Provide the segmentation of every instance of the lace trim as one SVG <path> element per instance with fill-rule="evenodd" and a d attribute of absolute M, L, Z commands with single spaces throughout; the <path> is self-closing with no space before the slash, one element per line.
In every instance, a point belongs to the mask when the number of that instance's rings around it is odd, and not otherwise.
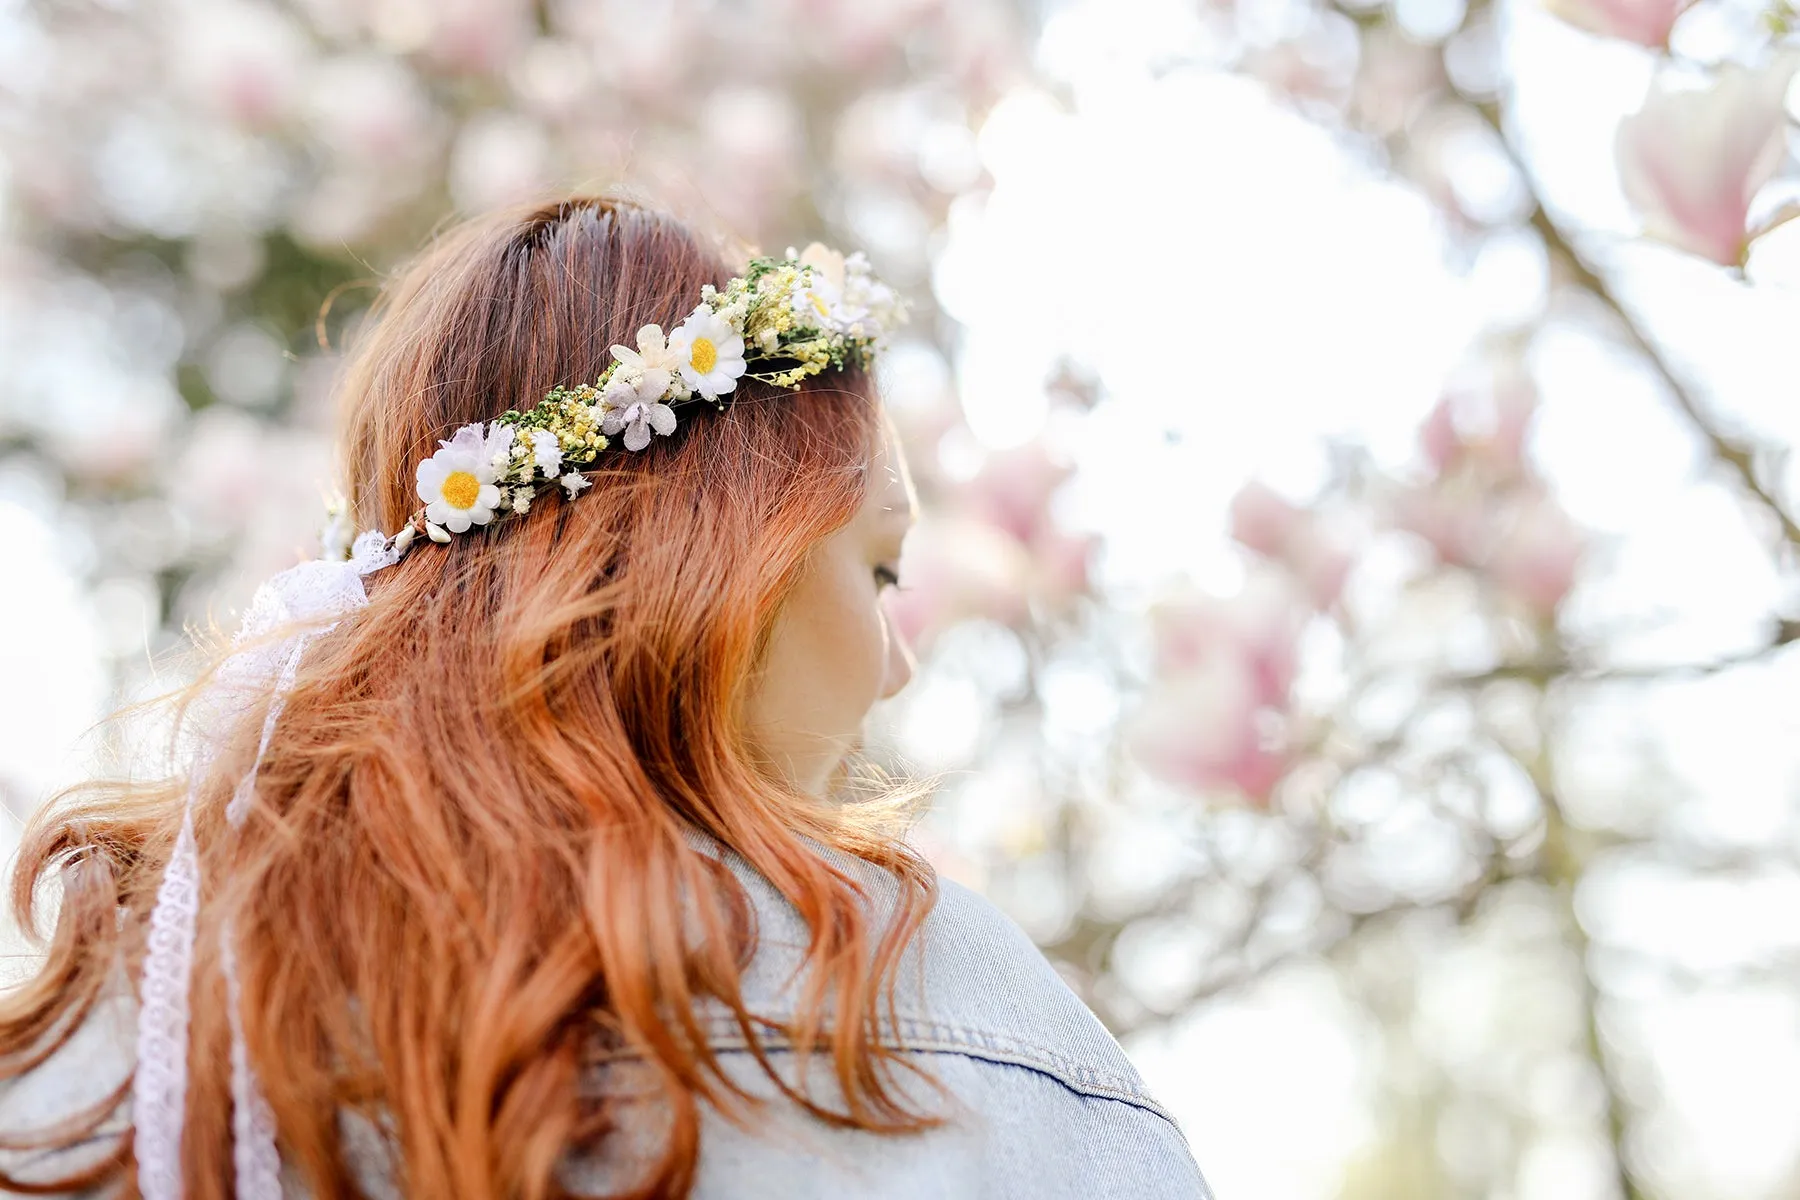
<path fill-rule="evenodd" d="M 180 834 L 160 884 L 156 904 L 151 915 L 138 1018 L 137 1065 L 133 1082 L 133 1112 L 139 1188 L 145 1200 L 180 1200 L 182 1194 L 181 1133 L 185 1113 L 190 979 L 200 886 L 200 879 L 192 816 L 193 795 L 190 788 Z"/>
<path fill-rule="evenodd" d="M 258 1086 L 247 1051 L 241 1015 L 241 988 L 237 971 L 233 933 L 228 920 L 221 933 L 222 966 L 227 984 L 231 1048 L 231 1090 L 233 1106 L 234 1159 L 237 1200 L 281 1200 L 280 1161 L 276 1147 L 274 1117 Z"/>
<path fill-rule="evenodd" d="M 285 695 L 292 690 L 300 662 L 306 650 L 313 641 L 337 626 L 334 622 L 322 628 L 305 632 L 295 636 L 293 647 L 282 666 L 264 722 L 254 763 L 235 788 L 226 810 L 227 821 L 233 829 L 240 828 L 254 797 L 257 772 L 266 753 L 279 719 L 285 707 Z"/>
<path fill-rule="evenodd" d="M 137 1064 L 133 1082 L 135 1141 L 139 1188 L 145 1200 L 180 1200 L 183 1188 L 181 1148 L 187 1090 L 191 979 L 202 880 L 192 821 L 195 791 L 213 757 L 213 747 L 203 739 L 194 756 L 180 834 L 162 879 L 151 915 L 138 1018 Z M 400 560 L 392 538 L 368 530 L 356 539 L 349 562 L 307 562 L 277 574 L 258 589 L 235 641 L 238 647 L 219 671 L 220 702 L 229 702 L 227 693 L 264 686 L 272 673 L 276 676 L 254 763 L 235 789 L 225 811 L 231 828 L 240 827 L 254 798 L 256 776 L 308 645 L 338 624 L 303 630 L 274 645 L 244 645 L 290 623 L 340 617 L 368 603 L 361 578 Z M 236 1195 L 244 1200 L 280 1200 L 281 1186 L 273 1116 L 258 1086 L 245 1042 L 240 1009 L 241 991 L 229 921 L 222 931 L 221 959 L 227 983 Z"/>

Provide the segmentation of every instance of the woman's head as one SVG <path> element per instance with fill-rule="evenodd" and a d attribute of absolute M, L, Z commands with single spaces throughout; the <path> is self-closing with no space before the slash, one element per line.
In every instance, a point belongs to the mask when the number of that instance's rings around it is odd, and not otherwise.
<path fill-rule="evenodd" d="M 412 1192 L 437 1196 L 544 1194 L 558 1153 L 605 1138 L 606 1119 L 581 1101 L 576 1072 L 597 1040 L 642 1055 L 665 1097 L 670 1133 L 651 1175 L 678 1193 L 693 1170 L 700 1102 L 736 1094 L 690 1021 L 708 997 L 748 1020 L 737 981 L 755 939 L 742 893 L 711 847 L 723 845 L 772 882 L 814 929 L 808 981 L 787 1037 L 829 1050 L 844 1104 L 834 1117 L 871 1130 L 917 1127 L 887 1079 L 893 1057 L 873 1039 L 879 1000 L 930 896 L 931 874 L 896 838 L 897 787 L 866 803 L 823 803 L 854 747 L 867 707 L 904 685 L 911 662 L 880 606 L 914 502 L 900 452 L 866 373 L 846 368 L 812 378 L 796 393 L 744 378 L 721 412 L 700 409 L 642 451 L 602 455 L 578 496 L 547 488 L 527 513 L 413 552 L 370 578 L 370 603 L 312 646 L 256 771 L 254 803 L 244 828 L 228 833 L 219 814 L 254 758 L 262 714 L 241 712 L 195 795 L 206 899 L 197 930 L 187 1146 L 192 1195 L 209 1196 L 229 1173 L 228 1031 L 217 949 L 227 928 L 235 941 L 247 1044 L 287 1152 L 324 1192 L 347 1176 L 335 1134 L 345 1105 L 391 1121 Z M 597 196 L 501 213 L 450 230 L 386 287 L 352 342 L 340 386 L 348 490 L 358 526 L 398 530 L 415 506 L 414 467 L 457 429 L 599 374 L 612 347 L 649 322 L 671 327 L 735 266 L 674 217 Z M 182 778 L 158 787 L 98 787 L 32 826 L 13 894 L 27 920 L 37 879 L 72 861 L 48 971 L 0 1008 L 0 1071 L 100 992 L 118 950 L 136 973 L 155 889 L 181 821 Z M 889 869 L 903 885 L 891 920 L 872 917 L 851 880 L 816 851 L 823 844 Z"/>
<path fill-rule="evenodd" d="M 621 707 L 667 707 L 671 693 L 742 718 L 741 734 L 759 761 L 808 793 L 824 792 L 852 749 L 865 711 L 906 682 L 911 659 L 876 600 L 897 569 L 899 543 L 916 507 L 903 456 L 866 372 L 850 367 L 809 379 L 799 394 L 743 378 L 723 414 L 690 408 L 682 429 L 641 453 L 605 456 L 589 491 L 529 516 L 541 529 L 525 533 L 509 521 L 451 547 L 451 556 L 524 559 L 519 598 L 588 585 L 615 598 L 610 661 L 622 681 L 660 678 L 665 687 L 619 697 Z M 353 512 L 362 524 L 397 530 L 414 508 L 413 469 L 450 431 L 530 403 L 553 386 L 598 377 L 614 344 L 630 344 L 645 323 L 673 329 L 708 283 L 720 286 L 735 268 L 719 250 L 667 214 L 600 198 L 499 213 L 450 233 L 381 298 L 372 334 L 353 361 L 344 389 L 344 441 Z M 674 670 L 684 662 L 706 678 Z"/>

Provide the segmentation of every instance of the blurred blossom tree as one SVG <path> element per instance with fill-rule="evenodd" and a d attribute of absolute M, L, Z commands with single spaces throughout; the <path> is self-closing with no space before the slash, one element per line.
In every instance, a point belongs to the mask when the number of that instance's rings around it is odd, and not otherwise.
<path fill-rule="evenodd" d="M 898 0 L 856 5 L 787 0 L 751 4 L 375 0 L 160 0 L 133 6 L 73 1 L 0 8 L 0 149 L 6 162 L 1 335 L 11 369 L 0 394 L 0 428 L 14 485 L 55 504 L 95 585 L 115 576 L 154 583 L 153 647 L 306 548 L 330 477 L 326 401 L 334 346 L 384 270 L 444 219 L 561 187 L 625 187 L 773 250 L 816 236 L 866 247 L 886 277 L 919 295 L 948 201 L 979 178 L 970 125 L 1024 69 L 1029 17 L 1000 0 Z M 143 612 L 121 611 L 117 647 L 142 654 Z M 927 344 L 946 335 L 928 308 L 915 330 Z"/>
<path fill-rule="evenodd" d="M 1800 878 L 1799 812 L 1769 841 L 1744 846 L 1701 830 L 1651 744 L 1603 785 L 1634 796 L 1614 812 L 1596 804 L 1587 736 L 1624 696 L 1716 680 L 1771 659 L 1800 634 L 1793 611 L 1767 612 L 1762 639 L 1729 655 L 1689 662 L 1647 657 L 1576 606 L 1582 582 L 1606 575 L 1612 550 L 1570 518 L 1528 450 L 1540 403 L 1532 356 L 1542 339 L 1569 328 L 1614 346 L 1647 369 L 1741 504 L 1736 512 L 1792 591 L 1800 539 L 1785 456 L 1742 435 L 1637 314 L 1609 242 L 1548 205 L 1508 111 L 1502 13 L 1479 1 L 1434 7 L 1351 0 L 1300 5 L 1239 1 L 1197 7 L 1207 36 L 1195 64 L 1243 71 L 1434 199 L 1464 267 L 1490 244 L 1527 245 L 1548 267 L 1545 302 L 1486 331 L 1418 430 L 1418 468 L 1397 474 L 1354 446 L 1336 446 L 1329 481 L 1304 504 L 1253 481 L 1232 502 L 1228 525 L 1248 564 L 1237 592 L 1169 594 L 1133 622 L 1102 592 L 1074 623 L 1003 554 L 940 524 L 918 557 L 953 543 L 990 573 L 921 570 L 904 611 L 933 625 L 976 619 L 1013 625 L 1030 682 L 1003 695 L 984 754 L 967 754 L 969 804 L 1015 801 L 983 872 L 987 885 L 1036 919 L 1032 929 L 1117 1030 L 1151 1029 L 1297 959 L 1323 955 L 1383 1028 L 1381 1138 L 1344 1176 L 1343 1196 L 1744 1195 L 1725 1182 L 1697 1189 L 1692 1163 L 1653 1136 L 1671 1123 L 1645 1015 L 1664 997 L 1774 984 L 1792 1003 L 1800 959 L 1793 937 L 1738 936 L 1707 971 L 1621 936 L 1614 885 L 1627 872 L 1758 887 Z M 1767 12 L 1763 32 L 1706 61 L 1669 49 L 1688 2 L 1558 0 L 1548 10 L 1587 33 L 1636 46 L 1659 61 L 1643 104 L 1617 128 L 1615 170 L 1646 237 L 1716 265 L 1740 281 L 1756 246 L 1800 211 L 1765 188 L 1790 161 L 1788 96 L 1800 57 L 1789 10 Z M 1114 749 L 1099 758 L 1057 741 L 1059 690 L 1092 671 L 1127 701 L 1093 729 Z M 1486 954 L 1486 997 L 1445 1022 L 1443 959 L 1475 978 Z M 1022 477 L 991 458 L 975 479 L 1032 497 L 1049 472 Z M 991 632 L 958 645 L 958 663 L 998 661 Z M 1155 854 L 1120 829 L 1134 825 L 1183 849 Z M 981 775 L 1022 764 L 1030 783 L 1009 788 Z M 1170 807 L 1183 794 L 1212 802 L 1204 818 Z M 1800 1173 L 1792 1164 L 1764 1195 L 1791 1195 Z"/>
<path fill-rule="evenodd" d="M 325 404 L 335 344 L 379 273 L 444 218 L 553 188 L 622 183 L 769 247 L 821 239 L 863 246 L 922 313 L 884 380 L 927 498 L 893 614 L 925 656 L 917 698 L 896 701 L 891 752 L 957 778 L 921 835 L 948 870 L 983 877 L 1121 1034 L 1156 1028 L 1293 960 L 1327 961 L 1382 1029 L 1381 1139 L 1344 1176 L 1345 1197 L 1536 1195 L 1516 1164 L 1553 1138 L 1600 1150 L 1603 1196 L 1677 1195 L 1653 1132 L 1663 1112 L 1631 1006 L 1646 990 L 1792 978 L 1796 948 L 1761 949 L 1702 978 L 1602 937 L 1608 873 L 1649 868 L 1689 878 L 1756 879 L 1797 871 L 1795 838 L 1732 848 L 1689 834 L 1652 751 L 1608 780 L 1638 799 L 1609 817 L 1570 806 L 1585 723 L 1619 690 L 1709 679 L 1764 659 L 1800 635 L 1796 613 L 1769 613 L 1764 641 L 1727 659 L 1672 663 L 1634 658 L 1570 612 L 1609 552 L 1568 515 L 1528 449 L 1540 398 L 1531 353 L 1548 331 L 1575 328 L 1641 360 L 1742 501 L 1740 515 L 1791 588 L 1800 536 L 1782 460 L 1716 415 L 1635 312 L 1605 244 L 1548 206 L 1508 114 L 1502 15 L 1485 0 L 1430 5 L 1372 0 L 1199 0 L 1194 65 L 1249 74 L 1434 200 L 1464 266 L 1485 246 L 1522 239 L 1548 266 L 1547 302 L 1485 334 L 1418 430 L 1419 470 L 1397 473 L 1355 446 L 1334 446 L 1329 482 L 1304 502 L 1252 482 L 1229 512 L 1247 567 L 1235 593 L 1173 592 L 1141 611 L 1095 584 L 1102 539 L 1062 520 L 1063 434 L 1093 420 L 1099 385 L 1074 363 L 1048 381 L 1046 436 L 1006 451 L 987 450 L 960 420 L 950 377 L 955 329 L 932 308 L 928 277 L 954 200 L 987 184 L 973 132 L 1005 90 L 1028 78 L 1039 11 L 1007 0 L 800 0 L 642 5 L 619 0 L 157 0 L 137 5 L 68 1 L 0 10 L 0 358 L 0 488 L 44 511 L 89 587 L 126 687 L 143 673 L 145 611 L 157 650 L 308 549 L 331 476 Z M 1758 242 L 1795 213 L 1764 195 L 1786 161 L 1794 13 L 1781 7 L 1727 59 L 1675 54 L 1683 24 L 1716 0 L 1549 0 L 1567 23 L 1658 57 L 1655 84 L 1616 135 L 1617 174 L 1646 234 L 1740 277 Z M 1482 1004 L 1448 1003 L 1426 968 L 1440 958 L 1483 980 Z"/>

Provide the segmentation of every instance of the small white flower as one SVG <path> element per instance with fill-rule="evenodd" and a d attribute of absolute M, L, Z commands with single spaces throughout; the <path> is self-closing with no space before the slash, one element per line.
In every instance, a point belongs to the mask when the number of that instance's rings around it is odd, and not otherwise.
<path fill-rule="evenodd" d="M 492 421 L 488 427 L 488 433 L 484 440 L 490 462 L 497 472 L 504 473 L 510 464 L 514 433 L 512 426 Z"/>
<path fill-rule="evenodd" d="M 617 370 L 610 378 L 601 395 L 601 404 L 603 409 L 624 407 L 638 400 L 637 383 L 625 369 Z"/>
<path fill-rule="evenodd" d="M 676 416 L 667 404 L 637 401 L 621 409 L 608 409 L 602 421 L 602 432 L 610 436 L 624 432 L 624 445 L 629 451 L 643 450 L 650 442 L 652 428 L 658 434 L 666 436 L 672 433 L 676 427 Z"/>
<path fill-rule="evenodd" d="M 841 294 L 826 277 L 815 269 L 804 273 L 791 293 L 791 307 L 797 321 L 807 327 L 829 332 L 836 328 L 834 312 L 841 302 Z"/>
<path fill-rule="evenodd" d="M 495 465 L 496 445 L 510 453 L 511 428 L 496 424 L 489 429 L 499 431 L 484 436 L 481 424 L 464 425 L 450 440 L 440 442 L 441 449 L 416 468 L 416 493 L 425 504 L 427 519 L 456 533 L 466 532 L 471 525 L 484 525 L 491 521 L 502 494 L 494 482 L 500 468 Z"/>
<path fill-rule="evenodd" d="M 641 327 L 637 335 L 638 347 L 636 351 L 615 343 L 611 348 L 612 355 L 626 368 L 615 375 L 633 378 L 638 400 L 658 401 L 667 389 L 670 379 L 678 368 L 677 358 L 670 350 L 660 325 L 650 324 Z"/>
<path fill-rule="evenodd" d="M 817 242 L 808 245 L 797 258 L 805 269 L 802 285 L 794 290 L 792 303 L 795 316 L 806 324 L 826 332 L 844 332 L 853 323 L 866 315 L 866 310 L 851 293 L 862 278 L 866 278 L 867 260 L 856 255 L 847 261 L 844 255 Z"/>
<path fill-rule="evenodd" d="M 557 476 L 560 470 L 562 454 L 560 443 L 555 434 L 545 430 L 537 430 L 532 433 L 530 438 L 536 466 L 546 478 Z"/>
<path fill-rule="evenodd" d="M 529 487 L 520 487 L 514 489 L 511 494 L 511 507 L 515 513 L 523 514 L 528 512 L 533 498 L 533 489 Z"/>
<path fill-rule="evenodd" d="M 570 472 L 563 475 L 559 481 L 571 499 L 575 497 L 581 490 L 592 486 L 591 481 L 587 479 L 585 475 L 579 472 Z"/>
<path fill-rule="evenodd" d="M 779 332 L 772 327 L 765 327 L 758 335 L 758 342 L 763 351 L 767 353 L 773 353 L 779 348 Z"/>
<path fill-rule="evenodd" d="M 737 381 L 746 371 L 743 339 L 704 303 L 699 305 L 669 337 L 668 348 L 675 359 L 681 379 L 707 399 L 716 400 L 719 395 L 734 390 Z"/>
<path fill-rule="evenodd" d="M 833 288 L 841 290 L 844 284 L 847 260 L 845 255 L 817 241 L 808 244 L 797 256 L 790 250 L 789 257 L 798 259 L 801 264 L 812 268 L 816 274 L 822 275 Z"/>

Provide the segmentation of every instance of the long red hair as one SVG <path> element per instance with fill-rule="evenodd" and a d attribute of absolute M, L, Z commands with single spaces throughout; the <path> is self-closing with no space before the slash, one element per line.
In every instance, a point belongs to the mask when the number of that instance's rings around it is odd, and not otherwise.
<path fill-rule="evenodd" d="M 252 759 L 262 712 L 237 714 L 195 812 L 205 889 L 195 952 L 184 1172 L 192 1197 L 229 1195 L 232 1153 L 221 927 L 234 930 L 246 1041 L 288 1159 L 321 1197 L 357 1194 L 338 1134 L 341 1109 L 389 1122 L 404 1191 L 446 1197 L 559 1196 L 555 1167 L 565 1152 L 606 1153 L 606 1102 L 584 1097 L 577 1077 L 596 1050 L 634 1054 L 651 1067 L 668 1131 L 634 1195 L 681 1195 L 692 1187 L 703 1103 L 747 1119 L 751 1112 L 709 1048 L 696 1010 L 722 1002 L 754 1048 L 782 1040 L 831 1055 L 840 1102 L 817 1114 L 862 1129 L 902 1132 L 932 1123 L 902 1101 L 899 1057 L 879 1043 L 878 1022 L 900 954 L 932 900 L 932 873 L 899 839 L 892 788 L 870 803 L 828 804 L 784 784 L 747 742 L 741 711 L 775 613 L 816 545 L 857 511 L 882 418 L 870 379 L 854 369 L 813 378 L 799 394 L 743 380 L 724 412 L 701 410 L 642 452 L 605 455 L 576 499 L 549 488 L 529 513 L 413 553 L 369 579 L 371 600 L 310 651 L 259 769 L 250 820 L 229 833 L 222 809 Z M 385 288 L 354 338 L 341 380 L 344 461 L 356 526 L 397 530 L 416 507 L 412 468 L 458 427 L 531 404 L 555 384 L 591 380 L 644 323 L 672 326 L 733 271 L 724 252 L 669 215 L 604 196 L 501 211 L 448 230 Z M 47 806 L 28 826 L 12 885 L 14 909 L 31 930 L 41 883 L 61 880 L 61 908 L 40 973 L 0 1001 L 0 1079 L 40 1064 L 105 992 L 121 961 L 136 979 L 158 881 L 180 827 L 185 778 L 155 784 L 88 783 Z M 805 990 L 790 1026 L 770 1032 L 746 1008 L 739 981 L 756 939 L 745 894 L 705 839 L 736 852 L 802 913 L 812 930 Z M 871 861 L 898 879 L 900 903 L 881 918 L 820 846 Z M 117 1156 L 73 1183 L 135 1182 L 128 1141 Z M 130 1094 L 124 1088 L 87 1119 L 44 1136 L 72 1143 Z"/>

